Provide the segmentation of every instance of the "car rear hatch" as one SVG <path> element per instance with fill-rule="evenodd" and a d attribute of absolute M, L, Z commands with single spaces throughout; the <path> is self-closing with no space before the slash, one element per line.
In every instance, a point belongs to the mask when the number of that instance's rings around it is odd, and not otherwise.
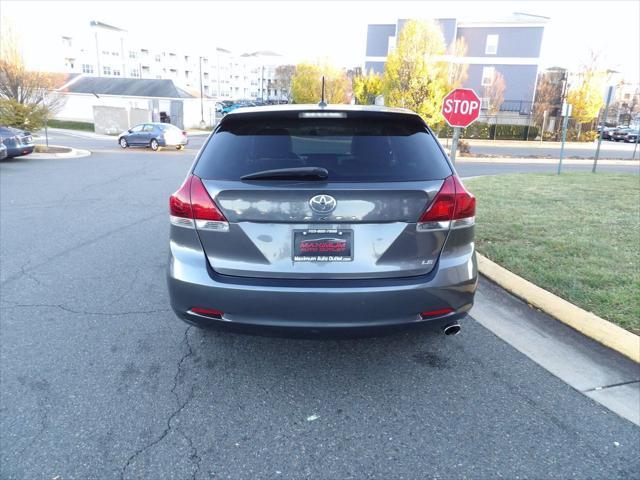
<path fill-rule="evenodd" d="M 289 111 L 239 113 L 227 115 L 202 151 L 191 176 L 191 202 L 198 197 L 216 212 L 209 223 L 196 221 L 198 234 L 211 267 L 220 274 L 248 277 L 277 278 L 374 278 L 415 276 L 429 273 L 435 266 L 449 231 L 448 222 L 421 222 L 426 211 L 453 172 L 435 139 L 417 115 L 370 111 L 334 111 Z"/>

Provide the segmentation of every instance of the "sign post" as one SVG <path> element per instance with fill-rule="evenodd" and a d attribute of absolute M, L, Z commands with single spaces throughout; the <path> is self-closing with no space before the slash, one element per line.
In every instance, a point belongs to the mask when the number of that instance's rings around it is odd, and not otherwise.
<path fill-rule="evenodd" d="M 594 158 L 594 162 L 592 168 L 592 173 L 596 172 L 597 163 L 599 156 L 601 144 L 603 137 L 608 113 L 608 109 L 614 92 L 614 86 L 608 86 L 606 94 L 606 100 L 604 114 L 600 130 L 596 152 Z"/>
<path fill-rule="evenodd" d="M 472 89 L 459 88 L 452 91 L 443 98 L 442 114 L 446 121 L 454 130 L 453 134 L 450 158 L 453 164 L 455 161 L 460 133 L 460 129 L 466 127 L 478 119 L 480 114 L 481 102 L 476 93 Z"/>
<path fill-rule="evenodd" d="M 558 167 L 557 174 L 560 175 L 562 168 L 562 163 L 563 159 L 565 142 L 569 118 L 572 112 L 572 105 L 567 103 L 563 103 L 562 110 L 563 121 L 562 130 L 562 140 L 559 158 L 559 162 Z"/>

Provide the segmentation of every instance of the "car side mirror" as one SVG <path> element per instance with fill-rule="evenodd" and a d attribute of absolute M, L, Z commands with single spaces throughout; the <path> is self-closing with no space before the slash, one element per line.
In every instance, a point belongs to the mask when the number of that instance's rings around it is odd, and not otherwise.
<path fill-rule="evenodd" d="M 131 129 L 128 129 L 127 132 L 129 133 L 133 133 Z"/>

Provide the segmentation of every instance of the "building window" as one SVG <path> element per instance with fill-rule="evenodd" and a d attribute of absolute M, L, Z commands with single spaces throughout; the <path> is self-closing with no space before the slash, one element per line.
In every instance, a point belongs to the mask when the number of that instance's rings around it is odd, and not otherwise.
<path fill-rule="evenodd" d="M 111 67 L 107 66 L 104 66 L 103 69 L 103 75 L 111 75 Z"/>
<path fill-rule="evenodd" d="M 120 76 L 121 74 L 120 70 L 116 68 L 114 68 L 113 71 L 113 76 Z"/>
<path fill-rule="evenodd" d="M 159 55 L 155 55 L 155 62 L 161 62 L 161 56 Z"/>
<path fill-rule="evenodd" d="M 67 67 L 67 68 L 74 69 L 74 65 L 75 59 L 71 58 L 67 58 L 65 59 L 65 63 Z"/>
<path fill-rule="evenodd" d="M 138 69 L 132 69 L 130 72 L 130 76 L 136 78 L 140 77 L 140 73 Z"/>
<path fill-rule="evenodd" d="M 109 55 L 109 52 L 107 51 L 102 51 L 102 53 L 101 51 L 102 55 Z"/>
<path fill-rule="evenodd" d="M 483 67 L 481 85 L 484 86 L 491 86 L 493 82 L 494 75 L 495 69 L 494 67 Z"/>
<path fill-rule="evenodd" d="M 112 56 L 119 56 L 119 52 L 113 51 L 112 54 Z"/>
<path fill-rule="evenodd" d="M 191 73 L 187 70 L 185 70 L 184 77 L 185 75 L 185 79 L 189 79 L 189 74 Z"/>
<path fill-rule="evenodd" d="M 489 55 L 493 55 L 497 54 L 499 35 L 495 34 L 493 35 L 487 35 L 485 50 L 485 54 Z"/>
<path fill-rule="evenodd" d="M 134 59 L 138 58 L 138 53 L 135 51 L 129 51 L 129 58 Z"/>
<path fill-rule="evenodd" d="M 94 70 L 93 65 L 89 64 L 82 64 L 82 72 L 86 74 L 93 74 L 94 72 Z"/>
<path fill-rule="evenodd" d="M 67 47 L 71 47 L 72 45 L 72 38 L 70 37 L 62 37 L 62 39 L 63 45 Z"/>

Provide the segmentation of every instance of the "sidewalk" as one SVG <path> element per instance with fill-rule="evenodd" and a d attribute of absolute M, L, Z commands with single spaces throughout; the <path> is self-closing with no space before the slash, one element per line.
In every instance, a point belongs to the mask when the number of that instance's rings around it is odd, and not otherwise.
<path fill-rule="evenodd" d="M 473 157 L 457 156 L 455 163 L 478 163 L 507 164 L 532 164 L 557 165 L 559 161 L 557 158 L 536 158 L 514 157 Z M 598 165 L 619 166 L 636 166 L 640 167 L 640 159 L 635 161 L 618 159 L 598 159 Z M 586 158 L 582 159 L 563 158 L 563 165 L 593 165 L 593 159 Z"/>
<path fill-rule="evenodd" d="M 507 147 L 523 147 L 535 149 L 538 148 L 555 148 L 559 149 L 561 146 L 561 142 L 551 141 L 546 141 L 542 142 L 533 140 L 528 141 L 518 140 L 500 140 L 474 139 L 462 138 L 471 146 L 484 146 Z M 608 148 L 625 151 L 634 147 L 634 143 L 615 142 L 603 140 L 602 145 Z M 565 148 L 570 147 L 577 149 L 584 149 L 595 148 L 597 141 L 591 142 L 565 142 Z M 451 142 L 451 138 L 443 137 L 439 139 L 441 143 Z"/>

